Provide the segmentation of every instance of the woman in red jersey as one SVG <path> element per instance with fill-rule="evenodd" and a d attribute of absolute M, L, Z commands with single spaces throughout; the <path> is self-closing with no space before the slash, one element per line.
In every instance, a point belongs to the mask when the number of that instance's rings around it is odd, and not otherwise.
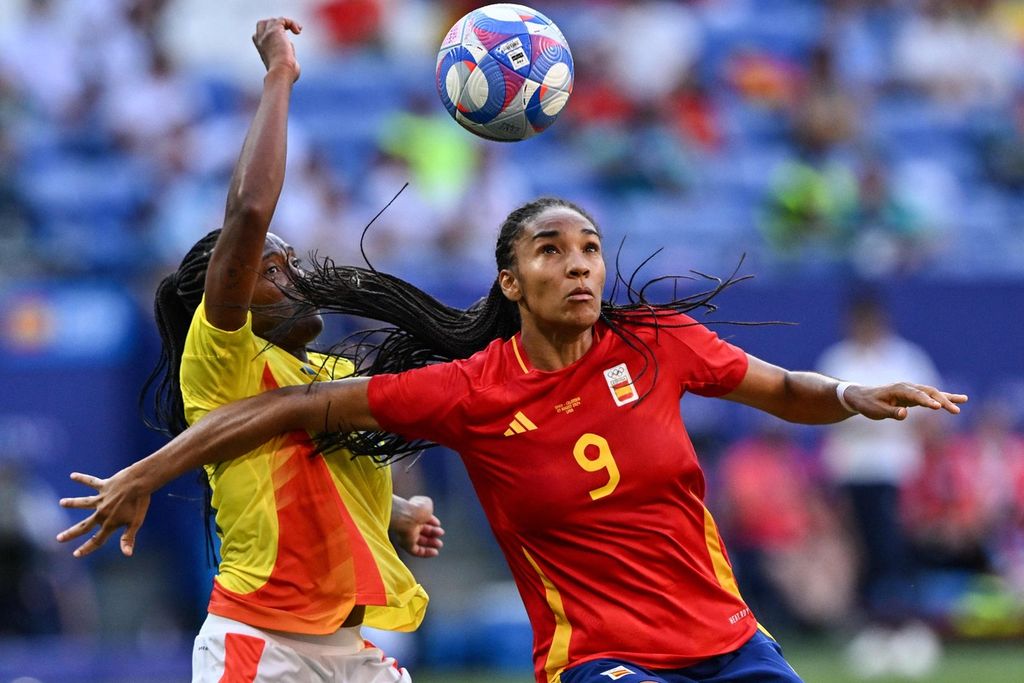
<path fill-rule="evenodd" d="M 220 540 L 220 558 L 206 617 L 193 649 L 193 681 L 248 680 L 258 681 L 313 680 L 323 675 L 365 683 L 409 681 L 408 673 L 360 637 L 360 624 L 395 630 L 414 630 L 422 620 L 428 597 L 396 554 L 388 536 L 389 524 L 412 555 L 435 556 L 442 532 L 428 498 L 401 499 L 392 495 L 390 471 L 366 459 L 318 456 L 307 435 L 294 432 L 255 446 L 240 459 L 206 467 Z M 155 315 L 163 344 L 161 361 L 148 382 L 156 385 L 154 426 L 173 437 L 220 405 L 281 386 L 309 384 L 353 374 L 354 366 L 350 360 L 307 350 L 322 328 L 322 318 L 288 298 L 284 292 L 303 274 L 293 248 L 268 230 L 284 180 L 290 94 L 301 71 L 288 32 L 298 34 L 302 27 L 288 18 L 261 20 L 252 39 L 266 67 L 262 94 L 230 183 L 223 226 L 200 240 L 186 255 L 177 271 L 161 281 L 156 294 Z M 134 533 L 121 539 L 124 554 L 133 553 Z"/>
<path fill-rule="evenodd" d="M 96 508 L 96 512 L 61 535 L 65 541 L 101 527 L 81 548 L 91 551 L 122 525 L 133 534 L 150 493 L 189 467 L 230 458 L 290 429 L 330 430 L 340 443 L 363 430 L 384 430 L 449 446 L 460 453 L 524 600 L 534 633 L 534 666 L 538 682 L 629 681 L 799 681 L 774 641 L 764 634 L 740 595 L 715 522 L 703 503 L 705 480 L 680 416 L 679 399 L 685 392 L 727 398 L 799 423 L 831 423 L 859 414 L 871 419 L 904 419 L 913 405 L 956 413 L 967 397 L 908 382 L 876 387 L 853 385 L 813 373 L 788 371 L 760 360 L 726 342 L 682 312 L 707 303 L 708 296 L 656 306 L 643 302 L 625 307 L 602 301 L 605 273 L 599 230 L 584 210 L 562 199 L 541 199 L 515 210 L 503 224 L 496 249 L 498 276 L 489 296 L 466 311 L 446 308 L 396 278 L 373 272 L 331 267 L 297 285 L 309 303 L 392 322 L 413 366 L 430 359 L 461 358 L 402 372 L 282 389 L 222 407 L 159 451 L 105 480 L 77 474 L 72 477 L 97 489 L 98 495 L 61 501 L 67 507 Z"/>

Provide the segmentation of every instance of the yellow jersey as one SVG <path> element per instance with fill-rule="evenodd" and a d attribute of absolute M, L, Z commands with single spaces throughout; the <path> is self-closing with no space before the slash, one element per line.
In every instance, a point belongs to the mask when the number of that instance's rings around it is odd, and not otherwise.
<path fill-rule="evenodd" d="M 341 450 L 326 457 L 316 452 L 308 433 L 301 431 L 279 436 L 240 458 L 207 467 L 222 553 L 208 608 L 208 612 L 262 628 L 308 634 L 328 634 L 338 630 L 355 605 L 366 605 L 365 625 L 402 632 L 413 630 L 421 623 L 429 597 L 399 558 L 387 535 L 392 503 L 391 469 Z M 243 327 L 235 331 L 218 330 L 207 321 L 204 299 L 195 313 L 186 339 L 180 374 L 186 420 L 191 425 L 218 406 L 280 387 L 340 378 L 352 374 L 354 367 L 349 360 L 310 352 L 307 363 L 253 334 L 251 313 Z"/>

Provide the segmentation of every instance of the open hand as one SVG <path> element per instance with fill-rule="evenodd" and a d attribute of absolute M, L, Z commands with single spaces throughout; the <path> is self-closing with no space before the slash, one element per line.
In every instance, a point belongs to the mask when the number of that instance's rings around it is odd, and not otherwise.
<path fill-rule="evenodd" d="M 61 507 L 94 510 L 91 515 L 57 535 L 57 542 L 66 542 L 83 536 L 98 526 L 98 531 L 72 553 L 77 557 L 84 557 L 102 546 L 109 536 L 121 527 L 127 527 L 120 539 L 120 550 L 126 557 L 133 554 L 136 535 L 144 520 L 150 501 L 150 495 L 137 490 L 128 468 L 105 480 L 77 472 L 70 475 L 71 479 L 96 489 L 97 493 L 90 496 L 60 499 Z"/>
<path fill-rule="evenodd" d="M 844 398 L 851 408 L 873 420 L 889 419 L 904 420 L 908 414 L 908 408 L 917 406 L 938 410 L 943 409 L 952 414 L 960 414 L 959 404 L 967 403 L 968 399 L 967 395 L 944 392 L 930 386 L 907 383 L 897 383 L 883 386 L 871 386 L 851 385 L 845 389 Z"/>

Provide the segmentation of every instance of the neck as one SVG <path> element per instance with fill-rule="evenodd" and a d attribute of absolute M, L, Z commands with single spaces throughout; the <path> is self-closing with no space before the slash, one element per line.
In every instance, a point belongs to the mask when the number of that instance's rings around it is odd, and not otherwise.
<path fill-rule="evenodd" d="M 521 331 L 522 346 L 533 368 L 544 371 L 555 371 L 567 367 L 582 357 L 593 345 L 593 326 L 581 330 L 551 329 L 546 329 L 532 320 L 524 319 Z"/>

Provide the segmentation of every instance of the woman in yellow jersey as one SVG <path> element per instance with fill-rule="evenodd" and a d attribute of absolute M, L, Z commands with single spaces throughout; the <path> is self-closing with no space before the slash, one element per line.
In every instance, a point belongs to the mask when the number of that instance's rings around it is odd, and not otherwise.
<path fill-rule="evenodd" d="M 388 537 L 389 519 L 402 545 L 417 557 L 437 555 L 442 531 L 429 498 L 393 499 L 390 469 L 345 453 L 326 458 L 315 451 L 306 433 L 300 430 L 258 447 L 234 462 L 206 468 L 222 551 L 205 621 L 193 650 L 193 681 L 291 681 L 336 680 L 369 683 L 410 680 L 407 672 L 360 636 L 360 624 L 402 631 L 414 630 L 422 620 L 428 596 L 399 558 Z M 268 231 L 284 179 L 290 93 L 301 72 L 288 32 L 298 34 L 302 28 L 290 18 L 261 20 L 252 39 L 267 69 L 262 95 L 230 183 L 223 228 L 204 237 L 188 252 L 177 271 L 160 282 L 154 310 L 163 342 L 163 356 L 148 384 L 156 384 L 156 426 L 173 437 L 217 406 L 276 388 L 344 377 L 355 371 L 351 361 L 306 351 L 322 329 L 321 316 L 292 306 L 284 291 L 302 274 L 293 248 Z M 134 537 L 122 541 L 122 552 L 131 555 Z"/>

